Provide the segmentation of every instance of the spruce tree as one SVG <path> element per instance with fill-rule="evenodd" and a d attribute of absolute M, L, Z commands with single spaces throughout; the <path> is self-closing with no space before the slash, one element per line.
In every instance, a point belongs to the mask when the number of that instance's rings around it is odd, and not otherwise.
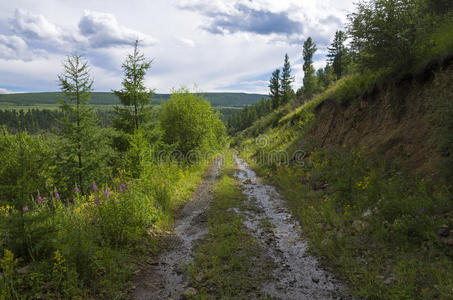
<path fill-rule="evenodd" d="M 151 102 L 152 91 L 147 89 L 144 84 L 145 75 L 151 66 L 151 60 L 146 59 L 143 53 L 139 52 L 138 47 L 139 41 L 136 39 L 133 53 L 128 55 L 122 66 L 124 72 L 124 76 L 122 84 L 123 88 L 118 91 L 114 91 L 114 94 L 118 96 L 120 101 L 126 108 L 115 107 L 116 118 L 114 122 L 115 127 L 130 133 L 138 129 L 140 125 L 146 118 L 146 113 L 145 106 Z"/>
<path fill-rule="evenodd" d="M 270 91 L 269 95 L 271 99 L 272 103 L 272 108 L 275 109 L 280 105 L 281 97 L 280 73 L 280 69 L 276 69 L 272 74 L 269 85 Z"/>
<path fill-rule="evenodd" d="M 337 78 L 339 79 L 344 75 L 344 71 L 346 63 L 346 59 L 347 51 L 346 47 L 343 45 L 346 40 L 346 35 L 343 31 L 339 30 L 340 31 L 336 31 L 334 39 L 331 45 L 328 49 L 327 58 L 328 56 L 328 62 L 332 65 Z"/>
<path fill-rule="evenodd" d="M 82 193 L 89 184 L 86 180 L 85 176 L 89 168 L 86 164 L 85 160 L 91 151 L 91 147 L 95 147 L 93 128 L 96 124 L 93 110 L 88 105 L 92 89 L 93 81 L 90 76 L 90 72 L 88 64 L 80 55 L 72 54 L 67 57 L 63 65 L 64 71 L 58 78 L 61 90 L 65 98 L 60 99 L 60 107 L 63 113 L 63 117 L 61 121 L 62 130 L 60 133 L 63 139 L 62 145 L 64 154 L 63 163 L 68 181 L 79 187 Z"/>
<path fill-rule="evenodd" d="M 281 83 L 281 99 L 282 104 L 288 103 L 293 96 L 294 92 L 291 86 L 291 85 L 294 81 L 294 77 L 291 76 L 291 68 L 288 56 L 289 55 L 285 54 L 284 65 L 282 70 Z"/>
<path fill-rule="evenodd" d="M 315 43 L 313 42 L 311 37 L 307 37 L 309 38 L 304 42 L 303 49 L 303 58 L 304 62 L 303 67 L 304 74 L 303 85 L 303 94 L 306 99 L 310 99 L 315 91 L 316 87 L 316 83 L 315 70 L 313 66 L 313 56 L 317 49 Z"/>

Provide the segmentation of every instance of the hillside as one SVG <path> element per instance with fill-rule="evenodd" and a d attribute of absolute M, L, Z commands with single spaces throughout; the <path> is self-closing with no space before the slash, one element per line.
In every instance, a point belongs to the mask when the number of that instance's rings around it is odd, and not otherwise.
<path fill-rule="evenodd" d="M 453 140 L 452 133 L 453 65 L 451 56 L 438 63 L 428 64 L 423 70 L 395 81 L 389 80 L 362 85 L 363 77 L 352 76 L 341 79 L 336 84 L 303 105 L 293 103 L 286 105 L 255 123 L 236 137 L 236 146 L 261 175 L 279 188 L 312 243 L 312 250 L 325 259 L 351 286 L 354 294 L 362 298 L 393 298 L 397 295 L 412 299 L 449 298 L 453 284 L 453 251 L 452 158 Z"/>
<path fill-rule="evenodd" d="M 42 104 L 57 104 L 61 93 L 55 92 L 44 92 L 42 93 L 29 93 L 7 94 L 0 94 L 0 105 L 27 106 L 34 105 L 34 106 Z M 203 93 L 203 94 L 212 106 L 239 107 L 256 103 L 262 98 L 267 96 L 259 94 L 235 93 Z M 120 103 L 117 97 L 112 93 L 106 92 L 94 92 L 91 97 L 91 104 L 98 105 L 112 105 Z M 158 105 L 170 98 L 170 94 L 155 94 L 152 98 L 152 103 Z"/>

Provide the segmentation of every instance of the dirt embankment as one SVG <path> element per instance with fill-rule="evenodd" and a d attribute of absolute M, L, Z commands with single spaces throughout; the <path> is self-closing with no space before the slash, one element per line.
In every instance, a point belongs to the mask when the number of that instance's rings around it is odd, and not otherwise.
<path fill-rule="evenodd" d="M 339 103 L 333 100 L 326 100 L 315 109 L 316 123 L 307 135 L 316 145 L 326 149 L 332 146 L 344 145 L 349 148 L 365 146 L 371 151 L 375 151 L 390 160 L 397 159 L 411 170 L 420 171 L 429 175 L 436 175 L 440 156 L 435 140 L 436 129 L 439 127 L 437 114 L 442 107 L 448 104 L 452 105 L 453 97 L 453 65 L 451 62 L 435 70 L 426 71 L 423 75 L 416 78 L 407 79 L 397 84 L 383 88 L 375 88 L 373 92 L 349 103 Z"/>

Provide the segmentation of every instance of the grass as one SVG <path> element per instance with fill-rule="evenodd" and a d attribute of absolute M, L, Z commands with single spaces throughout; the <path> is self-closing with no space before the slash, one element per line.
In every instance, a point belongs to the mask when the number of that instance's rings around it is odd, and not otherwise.
<path fill-rule="evenodd" d="M 259 288 L 262 282 L 267 278 L 269 263 L 263 255 L 259 246 L 242 222 L 240 217 L 231 208 L 241 208 L 248 199 L 240 189 L 237 181 L 232 177 L 234 170 L 231 150 L 225 157 L 225 165 L 220 179 L 214 185 L 214 197 L 208 210 L 208 235 L 195 248 L 196 252 L 194 262 L 189 266 L 190 280 L 191 284 L 198 292 L 194 299 L 218 298 L 223 299 L 237 298 L 242 299 L 259 297 Z"/>
<path fill-rule="evenodd" d="M 240 134 L 236 142 L 241 154 L 260 175 L 278 187 L 311 242 L 311 250 L 335 268 L 336 272 L 347 282 L 356 297 L 367 299 L 453 299 L 453 251 L 438 234 L 440 228 L 453 228 L 453 211 L 451 182 L 432 178 L 430 173 L 417 174 L 416 170 L 405 168 L 410 166 L 389 162 L 376 151 L 358 145 L 349 147 L 330 144 L 321 149 L 315 147 L 317 137 L 313 135 L 312 126 L 327 121 L 318 119 L 314 108 L 326 99 L 342 102 L 351 96 L 351 101 L 368 87 L 367 80 L 353 82 L 358 78 L 351 77 L 343 79 L 324 93 L 317 96 L 311 101 L 292 111 L 284 107 L 259 121 Z M 411 109 L 421 102 L 428 107 L 424 116 L 433 125 L 433 141 L 447 154 L 451 148 L 451 109 L 448 83 L 451 77 L 451 67 L 435 74 L 433 81 L 412 91 L 419 98 L 414 98 Z M 446 172 L 451 175 L 451 160 L 446 156 L 444 160 Z M 304 155 L 299 159 L 293 154 L 300 149 Z M 391 97 L 394 90 L 384 91 L 387 97 Z M 279 159 L 274 153 L 284 154 Z M 438 151 L 434 145 L 431 150 Z M 409 108 L 407 114 L 413 114 Z"/>

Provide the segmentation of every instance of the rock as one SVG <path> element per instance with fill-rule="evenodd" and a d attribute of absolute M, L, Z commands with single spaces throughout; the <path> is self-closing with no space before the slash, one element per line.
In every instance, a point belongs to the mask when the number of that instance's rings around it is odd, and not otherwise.
<path fill-rule="evenodd" d="M 248 178 L 242 182 L 245 184 L 252 184 L 253 183 L 251 179 L 249 178 Z"/>
<path fill-rule="evenodd" d="M 319 278 L 312 277 L 312 282 L 316 283 L 317 284 L 318 284 L 320 280 L 319 279 Z"/>
<path fill-rule="evenodd" d="M 195 288 L 191 287 L 187 288 L 183 293 L 183 296 L 187 298 L 188 297 L 192 297 L 196 295 L 197 294 L 197 290 Z"/>

